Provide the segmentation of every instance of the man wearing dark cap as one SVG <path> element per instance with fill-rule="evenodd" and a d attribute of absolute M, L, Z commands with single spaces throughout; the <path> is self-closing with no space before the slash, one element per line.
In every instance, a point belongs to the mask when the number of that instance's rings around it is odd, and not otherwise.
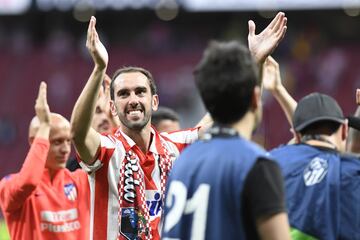
<path fill-rule="evenodd" d="M 300 100 L 295 110 L 292 123 L 297 144 L 283 146 L 269 152 L 273 158 L 277 160 L 282 170 L 285 181 L 287 206 L 293 239 L 360 239 L 360 223 L 352 219 L 359 219 L 358 207 L 360 192 L 360 180 L 358 174 L 360 170 L 360 162 L 355 156 L 342 154 L 345 150 L 345 146 L 348 135 L 348 121 L 344 116 L 342 110 L 334 99 L 328 95 L 317 93 L 312 93 Z"/>

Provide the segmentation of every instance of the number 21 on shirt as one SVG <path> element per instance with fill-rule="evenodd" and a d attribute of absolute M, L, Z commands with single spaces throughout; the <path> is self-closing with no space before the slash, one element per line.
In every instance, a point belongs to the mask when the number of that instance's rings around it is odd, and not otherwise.
<path fill-rule="evenodd" d="M 190 199 L 187 199 L 187 188 L 182 182 L 178 181 L 172 181 L 169 188 L 168 193 L 166 200 L 166 206 L 169 210 L 165 220 L 164 230 L 165 234 L 175 227 L 179 222 L 183 214 L 184 215 L 193 214 L 193 219 L 191 229 L 191 240 L 201 240 L 205 239 L 205 235 L 207 214 L 208 203 L 210 188 L 210 184 L 200 184 Z M 164 238 L 164 240 L 171 239 L 169 238 Z"/>

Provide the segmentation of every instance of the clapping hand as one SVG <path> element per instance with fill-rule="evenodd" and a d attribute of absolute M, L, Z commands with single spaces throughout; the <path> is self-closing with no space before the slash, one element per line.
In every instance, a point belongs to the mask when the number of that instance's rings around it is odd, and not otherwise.
<path fill-rule="evenodd" d="M 92 16 L 89 23 L 88 28 L 86 46 L 91 55 L 96 66 L 102 69 L 106 69 L 108 62 L 108 54 L 106 49 L 100 40 L 97 32 L 95 27 L 96 25 L 96 17 Z"/>
<path fill-rule="evenodd" d="M 260 33 L 256 35 L 255 33 L 256 27 L 255 23 L 251 19 L 248 23 L 249 29 L 248 39 L 249 49 L 258 64 L 262 64 L 268 56 L 272 53 L 279 43 L 283 38 L 286 32 L 287 28 L 286 23 L 287 25 L 287 19 L 283 12 L 279 12 L 269 25 Z"/>

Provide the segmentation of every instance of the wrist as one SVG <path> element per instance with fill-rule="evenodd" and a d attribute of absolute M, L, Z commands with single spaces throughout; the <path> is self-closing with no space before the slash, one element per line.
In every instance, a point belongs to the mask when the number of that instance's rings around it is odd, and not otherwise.
<path fill-rule="evenodd" d="M 40 122 L 39 129 L 42 128 L 47 129 L 45 128 L 50 128 L 50 122 L 46 121 L 42 122 Z"/>
<path fill-rule="evenodd" d="M 94 71 L 99 73 L 103 73 L 105 74 L 107 67 L 107 65 L 105 64 L 100 64 L 96 63 L 94 67 Z"/>
<path fill-rule="evenodd" d="M 282 91 L 283 93 L 284 87 L 284 86 L 280 84 L 280 85 L 275 86 L 271 91 L 271 92 L 274 96 L 278 96 L 281 95 Z"/>

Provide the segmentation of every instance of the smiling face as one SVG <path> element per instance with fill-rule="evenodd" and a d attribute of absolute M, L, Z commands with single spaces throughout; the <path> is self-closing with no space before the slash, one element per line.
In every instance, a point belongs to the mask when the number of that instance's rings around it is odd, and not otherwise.
<path fill-rule="evenodd" d="M 46 163 L 46 167 L 52 170 L 56 170 L 58 169 L 65 168 L 66 162 L 68 160 L 71 149 L 70 126 L 68 122 L 59 120 L 59 122 L 55 122 L 51 124 L 50 137 L 49 135 L 50 147 Z"/>
<path fill-rule="evenodd" d="M 124 130 L 130 130 L 141 131 L 144 127 L 149 126 L 150 128 L 150 122 L 152 111 L 156 110 L 158 106 L 158 95 L 152 95 L 149 83 L 149 81 L 145 75 L 140 72 L 125 72 L 127 73 L 122 73 L 116 77 L 113 84 L 114 90 L 114 100 L 111 101 L 111 109 L 113 114 L 117 114 Z"/>

